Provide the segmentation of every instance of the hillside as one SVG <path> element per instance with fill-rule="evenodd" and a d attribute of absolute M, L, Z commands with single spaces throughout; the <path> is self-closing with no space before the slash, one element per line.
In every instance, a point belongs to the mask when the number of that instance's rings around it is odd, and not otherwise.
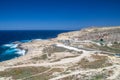
<path fill-rule="evenodd" d="M 98 27 L 83 29 L 79 31 L 76 31 L 59 34 L 57 38 L 50 39 L 46 40 L 34 40 L 30 42 L 24 43 L 19 44 L 19 48 L 23 49 L 27 51 L 25 55 L 17 58 L 6 61 L 0 63 L 0 80 L 15 80 L 19 79 L 24 80 L 120 80 L 120 28 L 119 26 L 117 27 L 106 27 L 98 28 Z"/>

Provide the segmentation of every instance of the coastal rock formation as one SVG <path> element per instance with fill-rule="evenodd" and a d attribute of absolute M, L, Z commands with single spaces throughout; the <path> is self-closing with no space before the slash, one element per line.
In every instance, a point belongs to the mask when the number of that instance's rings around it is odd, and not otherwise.
<path fill-rule="evenodd" d="M 26 50 L 26 54 L 23 56 L 13 59 L 6 61 L 0 62 L 0 79 L 3 80 L 53 80 L 120 80 L 120 32 L 120 28 L 119 26 L 117 27 L 113 27 L 91 28 L 83 29 L 79 31 L 75 31 L 59 34 L 57 38 L 50 39 L 46 40 L 34 40 L 30 42 L 22 43 L 19 44 L 19 48 Z"/>

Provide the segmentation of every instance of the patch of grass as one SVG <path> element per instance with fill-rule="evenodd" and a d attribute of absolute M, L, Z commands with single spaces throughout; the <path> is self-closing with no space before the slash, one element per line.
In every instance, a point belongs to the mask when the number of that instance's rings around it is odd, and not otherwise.
<path fill-rule="evenodd" d="M 54 68 L 49 71 L 40 75 L 34 76 L 27 79 L 24 80 L 50 80 L 48 79 L 52 78 L 52 74 L 55 72 L 61 72 L 65 71 L 61 68 Z"/>
<path fill-rule="evenodd" d="M 43 59 L 47 59 L 47 54 L 44 54 L 40 57 Z"/>
<path fill-rule="evenodd" d="M 120 53 L 120 49 L 116 48 L 114 48 L 106 46 L 99 47 L 100 50 L 111 52 L 116 53 Z"/>
<path fill-rule="evenodd" d="M 44 49 L 43 50 L 44 53 L 52 53 L 59 52 L 63 52 L 67 50 L 67 49 L 60 47 L 54 46 L 51 46 L 47 47 Z"/>
<path fill-rule="evenodd" d="M 61 72 L 65 70 L 61 68 L 54 68 L 49 72 L 53 72 L 51 73 L 56 72 Z"/>
<path fill-rule="evenodd" d="M 43 60 L 47 59 L 47 54 L 42 54 L 44 55 L 32 58 L 32 60 L 36 60 L 35 61 L 39 60 Z"/>
<path fill-rule="evenodd" d="M 93 46 L 88 47 L 90 46 L 85 46 L 88 48 L 99 50 L 110 52 L 115 53 L 120 53 L 120 44 L 114 44 L 110 47 L 106 46 L 108 45 L 103 46 L 99 46 L 94 44 L 91 45 Z M 99 43 L 101 42 L 95 41 L 93 41 Z"/>
<path fill-rule="evenodd" d="M 94 56 L 92 57 L 96 59 L 97 60 L 90 62 L 86 59 L 84 57 L 79 63 L 78 61 L 78 65 L 79 65 L 83 68 L 88 68 L 93 69 L 100 68 L 108 66 L 111 66 L 113 64 L 106 62 L 107 60 L 107 58 L 103 56 Z"/>
<path fill-rule="evenodd" d="M 42 75 L 35 76 L 33 77 L 27 78 L 24 80 L 49 80 L 50 76 L 51 75 L 42 74 Z"/>
<path fill-rule="evenodd" d="M 117 44 L 116 46 L 116 44 L 110 47 L 106 46 L 108 45 L 103 46 L 99 46 L 94 44 L 91 45 L 93 46 L 88 47 L 87 45 L 86 47 L 93 49 L 104 51 L 115 53 L 120 53 L 120 45 Z"/>
<path fill-rule="evenodd" d="M 49 69 L 50 68 L 42 67 L 20 67 L 22 68 L 18 68 L 8 69 L 4 71 L 0 71 L 0 76 L 3 77 L 8 77 L 12 76 L 12 78 L 16 80 L 16 79 L 20 79 L 26 77 L 39 73 L 43 72 Z"/>
<path fill-rule="evenodd" d="M 100 75 L 93 76 L 91 80 L 104 80 L 104 75 L 102 74 L 98 74 Z"/>

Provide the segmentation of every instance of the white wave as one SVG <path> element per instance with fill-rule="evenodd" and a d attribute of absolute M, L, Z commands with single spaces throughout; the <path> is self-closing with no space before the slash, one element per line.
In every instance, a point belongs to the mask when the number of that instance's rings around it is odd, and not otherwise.
<path fill-rule="evenodd" d="M 10 43 L 12 44 L 6 44 L 2 46 L 5 47 L 16 48 L 18 47 L 18 44 L 14 44 Z"/>
<path fill-rule="evenodd" d="M 45 40 L 43 39 L 34 39 L 32 40 L 38 41 Z"/>
<path fill-rule="evenodd" d="M 27 51 L 23 50 L 17 48 L 18 44 L 12 45 L 14 44 L 7 44 L 5 45 L 4 46 L 4 47 L 8 47 L 9 49 L 6 50 L 3 54 L 3 55 L 12 54 L 18 54 L 22 56 L 26 54 L 24 53 Z"/>
<path fill-rule="evenodd" d="M 17 49 L 17 50 L 16 54 L 23 55 L 21 56 L 25 55 L 26 50 L 25 52 L 25 50 Z"/>

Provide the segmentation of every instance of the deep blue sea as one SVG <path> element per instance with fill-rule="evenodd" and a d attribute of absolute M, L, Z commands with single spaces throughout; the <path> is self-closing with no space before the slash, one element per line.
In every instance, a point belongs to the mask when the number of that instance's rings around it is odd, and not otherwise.
<path fill-rule="evenodd" d="M 25 51 L 23 50 L 17 49 L 18 44 L 17 44 L 12 43 L 18 41 L 21 42 L 26 42 L 36 39 L 46 39 L 53 38 L 57 37 L 58 34 L 65 32 L 69 32 L 71 30 L 16 30 L 18 31 L 14 30 L 1 30 L 0 33 L 0 62 L 3 61 L 11 59 L 17 57 L 21 56 L 21 54 L 24 55 Z"/>

